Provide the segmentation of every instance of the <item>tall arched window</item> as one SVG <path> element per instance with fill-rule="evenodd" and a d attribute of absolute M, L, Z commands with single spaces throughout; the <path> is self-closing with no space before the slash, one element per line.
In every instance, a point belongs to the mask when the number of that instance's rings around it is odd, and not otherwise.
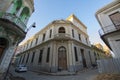
<path fill-rule="evenodd" d="M 60 27 L 59 29 L 59 33 L 65 33 L 65 28 L 64 27 Z"/>
<path fill-rule="evenodd" d="M 23 23 L 27 23 L 24 21 L 26 21 L 30 14 L 29 8 L 28 7 L 24 7 L 20 15 L 21 20 L 25 22 Z"/>

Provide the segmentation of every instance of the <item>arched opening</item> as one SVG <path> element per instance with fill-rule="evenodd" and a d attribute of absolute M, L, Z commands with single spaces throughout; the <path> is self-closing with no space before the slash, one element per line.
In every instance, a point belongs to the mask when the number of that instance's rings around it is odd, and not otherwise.
<path fill-rule="evenodd" d="M 1 60 L 7 47 L 8 45 L 8 41 L 4 38 L 0 38 L 0 60 Z"/>
<path fill-rule="evenodd" d="M 20 15 L 20 17 L 22 21 L 26 21 L 30 14 L 29 8 L 28 7 L 24 7 Z"/>
<path fill-rule="evenodd" d="M 18 0 L 14 2 L 14 6 L 12 10 L 13 15 L 14 14 L 18 14 L 17 13 L 20 9 L 22 5 L 22 0 Z"/>
<path fill-rule="evenodd" d="M 62 46 L 58 49 L 58 71 L 65 70 L 67 69 L 67 61 L 66 48 Z"/>
<path fill-rule="evenodd" d="M 59 29 L 59 33 L 65 33 L 65 28 L 64 27 L 60 27 Z"/>

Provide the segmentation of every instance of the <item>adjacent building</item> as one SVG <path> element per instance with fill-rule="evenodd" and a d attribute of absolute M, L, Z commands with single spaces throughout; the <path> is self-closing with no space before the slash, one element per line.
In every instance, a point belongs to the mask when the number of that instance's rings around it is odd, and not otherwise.
<path fill-rule="evenodd" d="M 95 58 L 93 53 L 91 49 L 91 43 L 90 45 L 89 37 L 87 33 L 87 27 L 73 14 L 72 14 L 65 20 L 55 20 L 49 24 L 37 33 L 26 41 L 21 44 L 22 48 L 21 52 L 17 55 L 17 64 L 23 64 L 27 65 L 29 70 L 40 71 L 50 72 L 54 72 L 65 71 L 74 72 L 87 68 L 91 67 L 92 63 L 95 63 Z"/>
<path fill-rule="evenodd" d="M 26 33 L 26 31 L 25 31 L 27 27 L 26 25 L 28 21 L 28 20 L 33 12 L 34 11 L 34 7 L 33 7 L 34 5 L 33 0 L 0 0 L 0 75 L 6 71 L 8 67 L 11 60 L 12 55 L 13 57 L 15 47 L 16 47 L 18 43 L 22 41 L 25 37 Z"/>
<path fill-rule="evenodd" d="M 99 60 L 104 59 L 112 58 L 110 51 L 107 47 L 105 47 L 99 43 L 96 43 L 91 46 L 93 51 L 93 53 L 95 57 L 95 61 Z"/>
<path fill-rule="evenodd" d="M 96 12 L 96 17 L 101 27 L 101 30 L 100 28 L 99 33 L 102 39 L 110 49 L 114 52 L 115 56 L 115 58 L 116 58 L 120 57 L 120 0 L 114 0 L 114 1 L 107 5 L 102 8 Z"/>

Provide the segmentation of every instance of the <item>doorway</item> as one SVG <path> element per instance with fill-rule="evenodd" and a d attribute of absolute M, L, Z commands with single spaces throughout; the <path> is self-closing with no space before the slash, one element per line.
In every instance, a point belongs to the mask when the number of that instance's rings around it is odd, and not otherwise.
<path fill-rule="evenodd" d="M 67 69 L 67 61 L 66 48 L 62 46 L 58 49 L 58 71 L 65 70 Z"/>
<path fill-rule="evenodd" d="M 86 61 L 84 53 L 84 51 L 85 50 L 81 49 L 82 60 L 83 66 L 85 69 L 87 66 Z"/>
<path fill-rule="evenodd" d="M 8 42 L 7 41 L 5 38 L 0 38 L 0 61 L 2 59 L 4 52 L 7 47 Z"/>

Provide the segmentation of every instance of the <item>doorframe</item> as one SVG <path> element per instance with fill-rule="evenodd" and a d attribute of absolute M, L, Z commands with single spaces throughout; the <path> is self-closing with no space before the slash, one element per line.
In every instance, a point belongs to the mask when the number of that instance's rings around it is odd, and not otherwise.
<path fill-rule="evenodd" d="M 59 71 L 64 70 L 67 70 L 67 51 L 66 47 L 62 46 L 61 45 L 58 49 L 58 71 Z M 65 61 L 66 65 L 65 63 L 65 69 L 61 69 L 61 70 L 59 68 L 59 57 L 60 51 L 59 53 L 60 48 L 64 48 L 65 52 Z"/>

